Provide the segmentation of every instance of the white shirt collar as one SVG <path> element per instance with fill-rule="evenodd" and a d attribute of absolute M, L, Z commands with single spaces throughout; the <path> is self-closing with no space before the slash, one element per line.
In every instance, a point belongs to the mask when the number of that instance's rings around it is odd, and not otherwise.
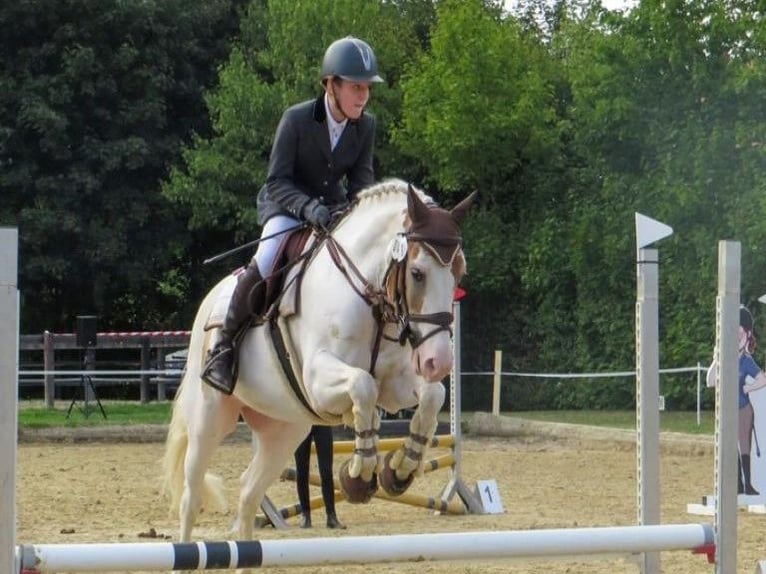
<path fill-rule="evenodd" d="M 327 93 L 325 93 L 324 101 L 325 105 L 328 129 L 330 139 L 331 149 L 334 149 L 338 142 L 348 122 L 348 118 L 344 118 L 343 122 L 337 122 L 332 116 Z"/>

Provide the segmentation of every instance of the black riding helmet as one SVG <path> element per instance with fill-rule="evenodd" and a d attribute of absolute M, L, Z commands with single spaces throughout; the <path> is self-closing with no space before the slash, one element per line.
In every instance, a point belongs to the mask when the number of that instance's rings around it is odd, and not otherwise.
<path fill-rule="evenodd" d="M 334 41 L 327 49 L 323 57 L 321 77 L 323 81 L 329 77 L 339 77 L 345 80 L 355 82 L 381 82 L 385 81 L 378 75 L 376 57 L 370 46 L 362 40 L 350 36 Z"/>

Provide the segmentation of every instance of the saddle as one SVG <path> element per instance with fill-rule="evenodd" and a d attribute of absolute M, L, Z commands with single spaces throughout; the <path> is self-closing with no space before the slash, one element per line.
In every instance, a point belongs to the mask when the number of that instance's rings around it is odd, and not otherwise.
<path fill-rule="evenodd" d="M 309 244 L 309 239 L 313 237 L 313 230 L 310 226 L 291 232 L 281 244 L 276 256 L 270 273 L 266 278 L 267 287 L 264 317 L 267 318 L 277 312 L 282 316 L 288 316 L 298 312 L 298 305 L 301 281 L 305 268 L 317 244 L 313 241 Z M 280 299 L 286 303 L 282 306 L 279 305 Z M 289 293 L 289 298 L 283 297 Z M 292 273 L 293 268 L 296 272 Z"/>
<path fill-rule="evenodd" d="M 263 313 L 252 325 L 258 325 L 275 316 L 288 317 L 298 312 L 301 279 L 306 265 L 318 244 L 312 238 L 312 228 L 304 228 L 291 232 L 281 243 L 270 272 L 266 277 L 266 299 Z M 240 267 L 229 276 L 226 283 L 221 289 L 208 317 L 204 329 L 208 331 L 222 326 L 232 294 L 237 283 L 237 276 L 244 271 L 244 267 Z"/>

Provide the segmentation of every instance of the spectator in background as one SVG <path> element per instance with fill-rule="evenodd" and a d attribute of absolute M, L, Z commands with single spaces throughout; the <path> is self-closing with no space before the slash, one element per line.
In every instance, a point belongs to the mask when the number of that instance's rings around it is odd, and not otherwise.
<path fill-rule="evenodd" d="M 335 506 L 333 472 L 333 441 L 332 428 L 328 426 L 314 425 L 306 438 L 298 447 L 295 452 L 296 476 L 296 486 L 303 517 L 301 524 L 302 529 L 312 527 L 309 491 L 309 471 L 312 439 L 315 444 L 320 477 L 322 494 L 326 515 L 326 524 L 329 529 L 343 529 L 347 528 L 338 519 L 336 515 Z"/>

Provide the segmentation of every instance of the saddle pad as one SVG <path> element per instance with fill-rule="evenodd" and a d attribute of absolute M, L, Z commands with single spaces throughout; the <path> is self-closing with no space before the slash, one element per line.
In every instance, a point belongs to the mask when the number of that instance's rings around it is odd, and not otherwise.
<path fill-rule="evenodd" d="M 286 278 L 282 296 L 279 302 L 278 313 L 280 317 L 289 317 L 298 312 L 298 299 L 299 293 L 298 286 L 300 279 L 296 276 L 302 269 L 295 267 L 288 272 L 288 274 Z"/>
<path fill-rule="evenodd" d="M 205 323 L 204 330 L 208 331 L 212 329 L 221 327 L 224 319 L 228 310 L 229 303 L 237 283 L 238 275 L 244 270 L 240 268 L 225 279 L 218 293 L 215 301 L 211 308 L 210 313 Z"/>
<path fill-rule="evenodd" d="M 282 296 L 279 302 L 278 313 L 280 317 L 289 317 L 299 312 L 299 306 L 300 288 L 304 267 L 303 264 L 291 267 L 285 278 L 282 288 Z M 301 249 L 295 252 L 290 255 L 294 258 L 308 251 L 313 249 L 316 242 L 316 235 L 312 233 L 308 234 L 304 234 L 296 240 L 300 242 L 295 246 Z"/>

